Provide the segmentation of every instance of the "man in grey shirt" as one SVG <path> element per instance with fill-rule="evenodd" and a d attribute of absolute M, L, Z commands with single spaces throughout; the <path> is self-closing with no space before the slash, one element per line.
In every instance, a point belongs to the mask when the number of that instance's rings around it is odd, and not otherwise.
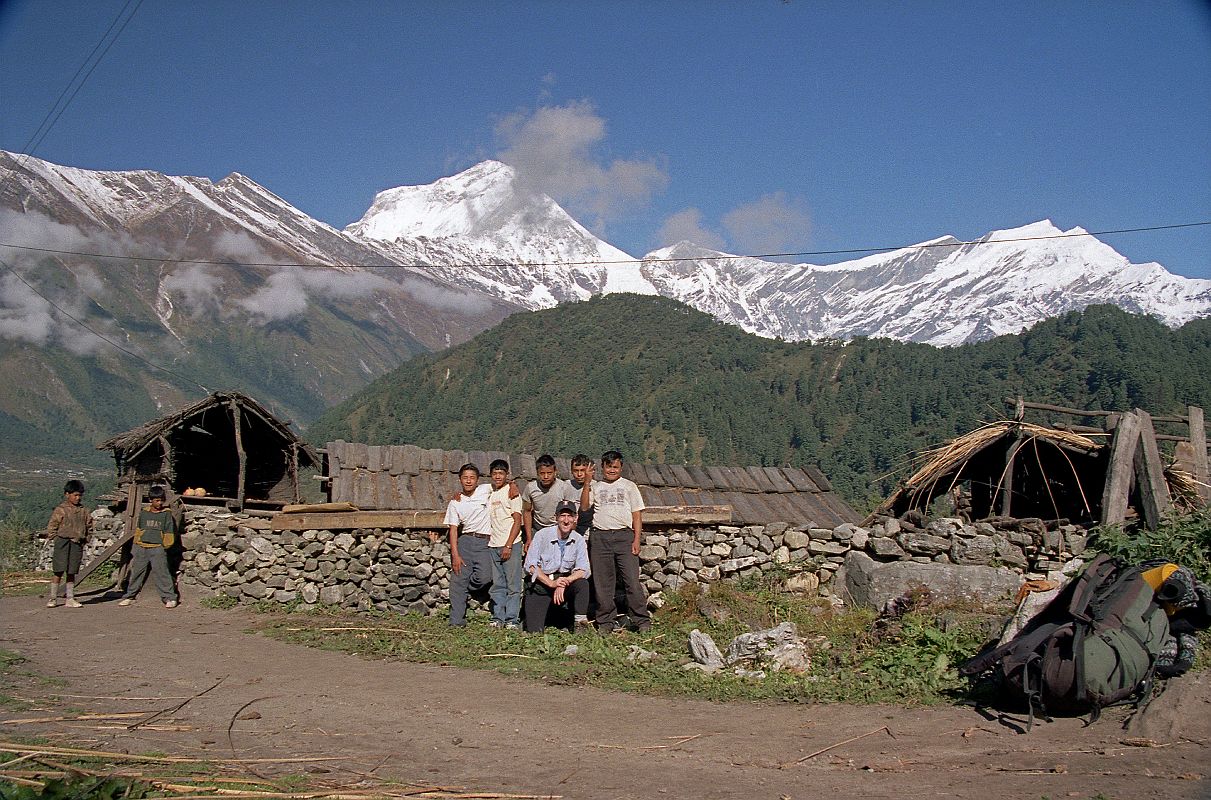
<path fill-rule="evenodd" d="M 529 483 L 523 492 L 523 523 L 526 541 L 530 542 L 534 532 L 556 524 L 556 509 L 559 503 L 566 501 L 577 504 L 580 499 L 580 492 L 574 490 L 571 484 L 557 476 L 555 461 L 551 454 L 543 454 L 536 461 L 537 480 Z"/>

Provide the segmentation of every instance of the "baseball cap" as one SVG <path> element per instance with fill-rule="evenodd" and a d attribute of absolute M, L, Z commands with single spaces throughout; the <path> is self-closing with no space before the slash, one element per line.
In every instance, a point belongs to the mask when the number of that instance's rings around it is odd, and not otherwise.
<path fill-rule="evenodd" d="M 565 500 L 558 503 L 555 510 L 556 515 L 566 513 L 577 514 L 577 510 L 576 506 L 573 502 Z"/>

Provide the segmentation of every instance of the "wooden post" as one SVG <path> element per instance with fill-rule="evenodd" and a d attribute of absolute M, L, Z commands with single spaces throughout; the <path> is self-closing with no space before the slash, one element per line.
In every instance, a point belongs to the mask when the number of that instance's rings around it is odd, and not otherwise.
<path fill-rule="evenodd" d="M 119 537 L 107 548 L 96 556 L 76 574 L 77 586 L 111 557 L 122 550 L 123 546 L 133 538 L 141 506 L 142 492 L 140 485 L 132 481 L 127 488 L 127 508 L 123 516 L 123 534 Z M 130 562 L 126 560 L 120 564 L 112 585 L 120 587 L 129 572 Z"/>
<path fill-rule="evenodd" d="M 1006 464 L 1002 479 L 997 488 L 1005 493 L 1001 496 L 1000 515 L 1004 517 L 1012 517 L 1012 497 L 1014 490 L 1014 478 L 1015 460 L 1017 453 L 1024 443 L 1022 429 L 1019 427 L 1014 437 L 1014 441 L 1008 450 L 1006 456 Z"/>
<path fill-rule="evenodd" d="M 1121 523 L 1125 518 L 1132 475 L 1134 474 L 1134 455 L 1139 441 L 1140 419 L 1135 412 L 1124 412 L 1119 418 L 1110 443 L 1110 453 L 1101 505 L 1101 523 L 1109 525 Z"/>
<path fill-rule="evenodd" d="M 1172 505 L 1163 471 L 1164 467 L 1160 454 L 1151 417 L 1148 413 L 1137 409 L 1136 414 L 1140 422 L 1139 445 L 1136 449 L 1133 460 L 1141 503 L 1141 511 L 1145 524 L 1149 529 L 1154 530 L 1158 527 L 1164 516 L 1170 512 Z"/>
<path fill-rule="evenodd" d="M 299 476 L 298 443 L 293 441 L 290 446 L 289 465 L 289 469 L 293 487 L 293 502 L 297 503 L 301 502 L 301 497 Z"/>
<path fill-rule="evenodd" d="M 176 477 L 175 466 L 172 447 L 166 436 L 160 435 L 158 438 L 162 448 L 163 454 L 163 472 L 168 482 L 171 484 L 176 484 Z"/>
<path fill-rule="evenodd" d="M 244 506 L 245 496 L 246 470 L 247 457 L 242 442 L 242 416 L 238 403 L 232 399 L 229 403 L 233 422 L 235 444 L 239 465 L 236 500 L 240 508 Z"/>
<path fill-rule="evenodd" d="M 1193 448 L 1195 473 L 1195 479 L 1200 482 L 1199 493 L 1204 500 L 1211 500 L 1211 473 L 1209 469 L 1208 454 L 1203 409 L 1197 406 L 1188 406 L 1189 430 L 1189 439 Z"/>

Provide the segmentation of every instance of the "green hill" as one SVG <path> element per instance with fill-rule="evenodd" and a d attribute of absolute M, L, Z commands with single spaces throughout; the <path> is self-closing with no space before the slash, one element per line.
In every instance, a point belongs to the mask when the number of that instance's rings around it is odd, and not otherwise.
<path fill-rule="evenodd" d="M 1151 319 L 1102 305 L 1045 322 L 1023 334 L 947 349 L 881 340 L 790 344 L 750 335 L 669 299 L 614 295 L 537 312 L 516 314 L 464 345 L 412 360 L 329 411 L 312 426 L 308 437 L 317 442 L 340 438 L 384 444 L 409 442 L 429 447 L 596 453 L 613 446 L 636 460 L 713 464 L 820 465 L 846 499 L 863 508 L 890 491 L 911 454 L 1006 414 L 1003 398 L 1020 394 L 1031 400 L 1094 409 L 1142 407 L 1156 414 L 1181 412 L 1186 404 L 1211 405 L 1211 320 L 1199 320 L 1174 331 Z"/>

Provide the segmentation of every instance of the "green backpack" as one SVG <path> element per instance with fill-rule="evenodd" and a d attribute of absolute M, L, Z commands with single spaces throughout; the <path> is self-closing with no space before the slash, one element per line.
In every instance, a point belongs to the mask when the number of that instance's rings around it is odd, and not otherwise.
<path fill-rule="evenodd" d="M 970 677 L 993 673 L 1008 696 L 1028 704 L 1031 724 L 1036 711 L 1046 718 L 1050 714 L 1091 714 L 1095 720 L 1103 707 L 1128 701 L 1139 692 L 1142 696 L 1150 688 L 1156 660 L 1170 635 L 1168 615 L 1157 603 L 1153 588 L 1144 580 L 1139 567 L 1125 567 L 1103 553 L 1088 564 L 1064 589 L 1011 640 L 962 664 L 958 672 Z"/>

